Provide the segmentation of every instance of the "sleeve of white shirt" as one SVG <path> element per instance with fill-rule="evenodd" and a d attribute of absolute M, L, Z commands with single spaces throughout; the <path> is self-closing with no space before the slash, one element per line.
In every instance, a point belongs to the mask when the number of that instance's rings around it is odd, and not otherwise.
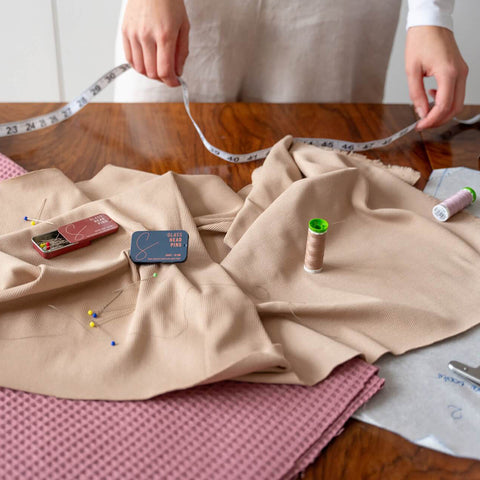
<path fill-rule="evenodd" d="M 453 31 L 453 20 L 452 16 L 454 5 L 454 0 L 408 0 L 408 4 L 407 29 L 414 26 L 422 26 L 429 25 L 445 27 Z"/>

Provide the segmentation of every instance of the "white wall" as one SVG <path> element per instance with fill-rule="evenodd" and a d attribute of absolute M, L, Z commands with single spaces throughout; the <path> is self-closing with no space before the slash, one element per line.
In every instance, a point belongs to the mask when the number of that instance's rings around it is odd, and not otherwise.
<path fill-rule="evenodd" d="M 0 102 L 30 102 L 69 101 L 114 65 L 114 46 L 121 0 L 0 0 Z M 480 104 L 480 56 L 475 22 L 480 21 L 480 0 L 457 0 L 454 14 L 455 34 L 461 50 L 470 68 L 466 99 L 467 103 Z M 404 70 L 403 55 L 405 32 L 406 0 L 403 0 L 402 15 L 397 32 L 388 73 L 384 102 L 389 103 L 410 103 Z M 96 101 L 112 101 L 113 93 L 111 87 L 96 97 Z"/>
<path fill-rule="evenodd" d="M 0 102 L 43 102 L 71 100 L 107 71 L 114 66 L 114 46 L 121 0 L 0 0 Z M 97 96 L 96 101 L 112 101 L 113 94 L 111 87 Z"/>
<path fill-rule="evenodd" d="M 63 73 L 64 90 L 62 100 L 67 101 L 75 97 L 107 71 L 115 66 L 114 48 L 121 1 L 117 0 L 52 0 L 57 5 L 59 32 L 59 40 Z M 113 101 L 113 87 L 111 86 L 96 97 L 96 101 Z"/>
<path fill-rule="evenodd" d="M 58 99 L 59 88 L 54 25 L 52 6 L 50 0 L 0 0 L 0 102 L 34 100 L 45 101 Z"/>

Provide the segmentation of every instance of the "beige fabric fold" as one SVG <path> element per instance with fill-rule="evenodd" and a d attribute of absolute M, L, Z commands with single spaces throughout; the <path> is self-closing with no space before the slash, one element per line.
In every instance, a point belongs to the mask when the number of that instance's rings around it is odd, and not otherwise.
<path fill-rule="evenodd" d="M 108 165 L 91 180 L 74 184 L 56 169 L 43 170 L 0 183 L 0 201 L 8 207 L 1 217 L 0 236 L 0 386 L 63 397 L 93 399 L 140 399 L 198 384 L 233 378 L 250 381 L 313 384 L 323 379 L 339 364 L 359 354 L 372 362 L 388 350 L 396 354 L 437 341 L 467 329 L 480 321 L 477 295 L 480 285 L 480 221 L 463 212 L 446 223 L 437 223 L 430 214 L 435 201 L 399 178 L 406 172 L 385 169 L 362 157 L 296 144 L 288 136 L 275 146 L 263 165 L 254 172 L 251 186 L 235 194 L 218 176 L 167 174 L 159 176 Z M 45 198 L 45 218 L 58 225 L 105 212 L 121 226 L 118 232 L 81 249 L 46 261 L 31 246 L 31 237 L 54 228 L 45 223 L 33 227 L 23 221 L 23 215 L 33 215 Z M 190 235 L 188 259 L 183 264 L 137 266 L 128 257 L 132 231 L 147 230 L 185 229 Z M 304 272 L 303 263 L 308 220 L 317 216 L 329 220 L 324 271 L 315 275 Z M 87 310 L 100 311 L 97 328 L 90 328 Z"/>

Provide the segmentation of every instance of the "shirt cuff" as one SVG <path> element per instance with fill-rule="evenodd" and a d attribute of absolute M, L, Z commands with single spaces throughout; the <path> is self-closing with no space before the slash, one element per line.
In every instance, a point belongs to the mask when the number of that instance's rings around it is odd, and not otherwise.
<path fill-rule="evenodd" d="M 409 0 L 408 4 L 409 8 L 406 28 L 417 26 L 423 26 L 427 25 L 432 26 L 438 26 L 446 28 L 453 31 L 453 20 L 452 16 L 454 4 L 454 0 Z"/>

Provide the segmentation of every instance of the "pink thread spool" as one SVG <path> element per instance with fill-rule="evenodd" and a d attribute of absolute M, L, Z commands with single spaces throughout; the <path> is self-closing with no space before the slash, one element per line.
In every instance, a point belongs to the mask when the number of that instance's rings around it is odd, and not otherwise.
<path fill-rule="evenodd" d="M 309 273 L 318 273 L 322 271 L 323 267 L 323 261 L 326 235 L 329 225 L 327 221 L 319 218 L 310 220 L 308 229 L 304 265 L 304 269 Z"/>
<path fill-rule="evenodd" d="M 476 200 L 476 193 L 471 187 L 463 187 L 460 191 L 433 207 L 432 212 L 434 217 L 438 220 L 443 222 L 448 220 L 448 219 L 468 206 Z"/>

